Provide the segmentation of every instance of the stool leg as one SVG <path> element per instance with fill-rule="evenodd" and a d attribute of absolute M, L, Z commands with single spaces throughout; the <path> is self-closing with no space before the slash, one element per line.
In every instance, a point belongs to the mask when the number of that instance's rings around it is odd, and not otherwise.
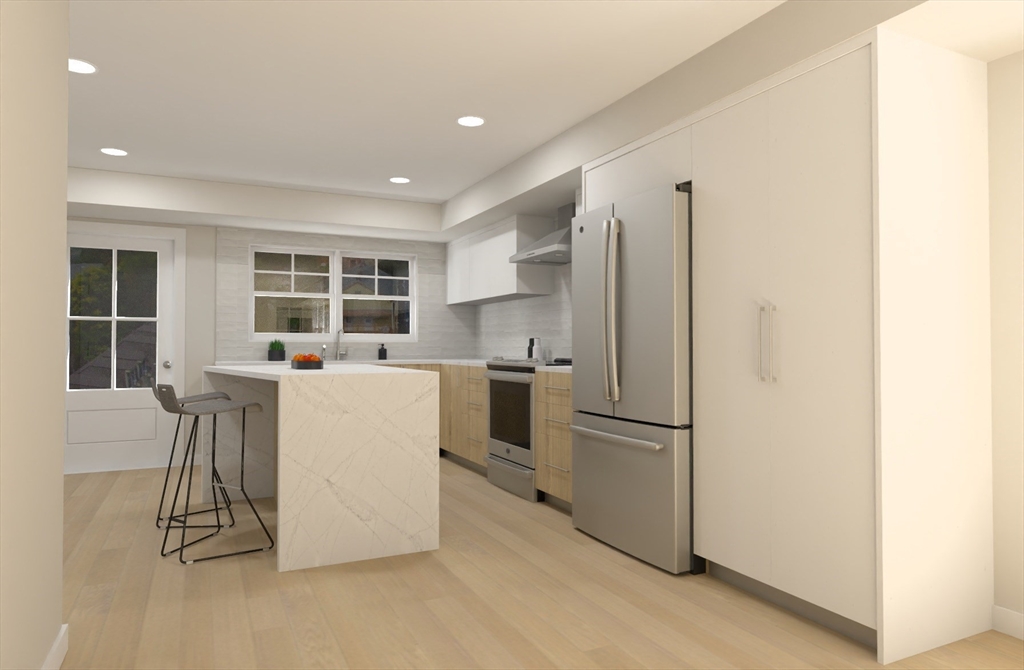
<path fill-rule="evenodd" d="M 188 543 L 185 542 L 186 537 L 187 523 L 182 523 L 182 537 L 181 546 L 178 554 L 179 562 L 183 564 L 191 564 L 195 562 L 194 560 L 186 560 L 184 557 L 184 549 L 189 546 L 218 534 L 223 527 L 220 523 L 219 516 L 219 508 L 216 504 L 216 498 L 214 498 L 215 507 L 214 508 L 217 518 L 217 523 L 216 530 L 198 539 Z M 194 440 L 191 456 L 191 463 L 189 469 L 188 486 L 186 489 L 185 508 L 184 517 L 186 521 L 189 514 L 189 507 L 196 449 L 196 444 Z M 211 454 L 215 453 L 216 443 L 216 415 L 214 415 L 213 424 Z"/>
<path fill-rule="evenodd" d="M 262 519 L 255 508 L 245 489 L 244 480 L 245 427 L 246 423 L 246 408 L 243 407 L 242 412 L 241 449 L 240 470 L 240 489 L 270 542 L 270 545 L 263 550 L 268 551 L 274 547 L 275 543 L 273 538 Z"/>
<path fill-rule="evenodd" d="M 166 520 L 170 523 L 173 519 L 176 523 L 182 515 L 174 514 L 174 505 L 172 504 L 168 517 L 163 517 L 162 513 L 170 472 L 173 462 L 173 458 L 176 447 L 176 443 L 182 422 L 183 415 L 179 415 L 176 430 L 164 483 L 156 525 L 159 530 L 161 528 L 160 522 Z M 228 512 L 232 522 L 227 526 L 231 528 L 234 524 L 234 519 L 230 509 L 231 503 L 230 499 L 223 496 L 225 503 L 225 507 Z M 181 478 L 188 460 L 187 451 L 183 456 L 182 468 L 179 479 L 178 485 L 180 488 Z M 215 511 L 213 508 L 204 510 L 197 510 L 189 512 L 190 515 L 203 514 Z M 197 528 L 207 528 L 218 527 L 218 525 L 195 525 L 190 527 Z M 214 480 L 220 482 L 219 474 L 214 467 L 212 478 L 217 478 Z M 216 495 L 214 495 L 214 507 L 218 506 Z"/>
<path fill-rule="evenodd" d="M 197 562 L 232 556 L 258 552 L 268 551 L 275 546 L 273 538 L 262 519 L 256 510 L 244 487 L 244 462 L 245 430 L 245 408 L 243 408 L 242 422 L 241 447 L 240 489 L 254 515 L 260 524 L 267 537 L 270 542 L 269 546 L 255 548 L 251 549 L 208 556 L 187 561 L 181 561 L 189 564 Z"/>
<path fill-rule="evenodd" d="M 168 522 L 165 528 L 165 534 L 160 555 L 165 557 L 176 552 L 181 552 L 184 548 L 213 536 L 219 533 L 220 527 L 213 525 L 187 525 L 188 515 L 208 512 L 213 510 L 203 510 L 196 512 L 189 512 L 189 497 L 191 485 L 198 431 L 198 417 L 195 416 L 183 457 L 182 469 L 179 476 L 168 518 Z M 185 512 L 178 515 L 174 514 L 186 467 L 189 469 L 189 487 L 186 491 L 186 499 Z M 181 523 L 182 533 L 182 545 L 169 551 L 166 548 L 170 531 L 174 523 Z M 186 544 L 184 541 L 185 537 L 185 531 L 189 528 L 215 528 L 218 529 Z M 188 466 L 190 454 L 192 465 Z"/>
<path fill-rule="evenodd" d="M 156 528 L 161 529 L 160 523 L 163 519 L 162 514 L 164 502 L 166 494 L 166 490 L 173 462 L 173 458 L 180 429 L 182 423 L 183 415 L 179 414 L 169 459 L 161 496 L 156 523 Z"/>

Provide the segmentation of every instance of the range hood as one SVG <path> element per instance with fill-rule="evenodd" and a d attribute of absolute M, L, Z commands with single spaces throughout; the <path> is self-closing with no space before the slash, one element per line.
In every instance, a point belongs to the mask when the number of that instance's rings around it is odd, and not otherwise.
<path fill-rule="evenodd" d="M 558 220 L 559 228 L 530 245 L 509 258 L 509 263 L 535 264 L 542 265 L 563 265 L 571 262 L 571 220 L 575 213 L 575 204 L 569 204 L 558 209 Z"/>

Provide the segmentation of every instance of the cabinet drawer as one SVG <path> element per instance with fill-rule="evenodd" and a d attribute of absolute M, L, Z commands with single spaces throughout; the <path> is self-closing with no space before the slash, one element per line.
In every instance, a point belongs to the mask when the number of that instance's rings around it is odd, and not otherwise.
<path fill-rule="evenodd" d="M 572 377 L 571 373 L 542 372 L 535 373 L 535 387 L 534 391 L 535 401 L 538 402 L 570 407 L 572 406 Z"/>
<path fill-rule="evenodd" d="M 572 502 L 572 442 L 571 438 L 553 436 L 548 434 L 539 434 L 537 438 L 537 459 L 535 463 L 537 487 L 541 490 L 567 502 Z"/>
<path fill-rule="evenodd" d="M 572 417 L 572 411 L 571 406 L 555 405 L 548 403 L 535 403 L 535 432 L 544 434 L 563 439 L 571 440 L 570 426 Z"/>

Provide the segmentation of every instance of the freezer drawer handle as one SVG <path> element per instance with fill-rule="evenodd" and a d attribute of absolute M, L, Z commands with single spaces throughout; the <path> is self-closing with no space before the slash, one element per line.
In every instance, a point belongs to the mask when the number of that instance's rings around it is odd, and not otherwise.
<path fill-rule="evenodd" d="M 655 451 L 659 451 L 664 449 L 664 445 L 659 443 L 616 435 L 573 425 L 570 425 L 570 431 L 579 435 L 593 438 L 619 445 Z"/>

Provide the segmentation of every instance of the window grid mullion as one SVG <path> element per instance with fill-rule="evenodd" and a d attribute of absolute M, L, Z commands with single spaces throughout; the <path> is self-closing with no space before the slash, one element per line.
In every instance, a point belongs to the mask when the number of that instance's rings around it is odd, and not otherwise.
<path fill-rule="evenodd" d="M 110 384 L 109 388 L 112 390 L 116 389 L 117 352 L 116 349 L 116 322 L 118 314 L 117 304 L 118 282 L 118 258 L 119 248 L 112 249 L 113 254 L 112 275 L 112 285 L 113 289 L 112 294 L 111 325 L 110 329 L 111 333 L 110 378 Z"/>

